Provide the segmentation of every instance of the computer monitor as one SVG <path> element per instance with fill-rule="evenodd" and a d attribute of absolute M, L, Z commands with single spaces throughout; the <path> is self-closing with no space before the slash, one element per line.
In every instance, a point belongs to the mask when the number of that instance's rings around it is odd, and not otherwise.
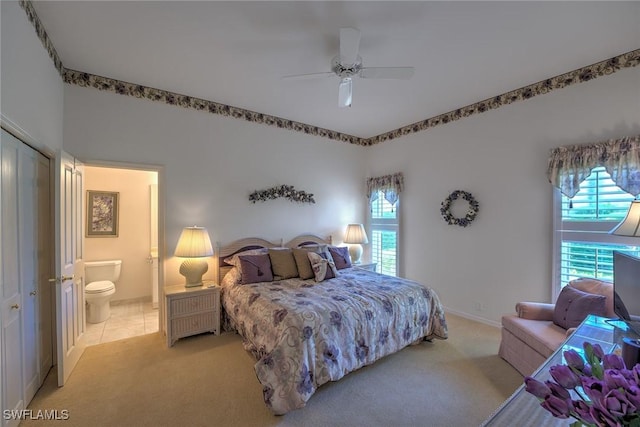
<path fill-rule="evenodd" d="M 614 310 L 617 316 L 626 321 L 640 321 L 640 259 L 624 253 L 614 251 L 613 268 L 614 298 Z"/>

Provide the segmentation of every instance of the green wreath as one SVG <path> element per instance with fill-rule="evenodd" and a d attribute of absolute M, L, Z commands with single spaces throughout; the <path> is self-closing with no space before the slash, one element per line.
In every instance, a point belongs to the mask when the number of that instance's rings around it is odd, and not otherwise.
<path fill-rule="evenodd" d="M 467 227 L 475 218 L 479 210 L 479 205 L 471 193 L 460 190 L 454 191 L 442 202 L 440 211 L 443 218 L 449 225 L 457 225 L 463 227 Z M 466 216 L 465 217 L 459 218 L 454 217 L 450 210 L 453 202 L 460 198 L 467 201 L 469 205 Z"/>

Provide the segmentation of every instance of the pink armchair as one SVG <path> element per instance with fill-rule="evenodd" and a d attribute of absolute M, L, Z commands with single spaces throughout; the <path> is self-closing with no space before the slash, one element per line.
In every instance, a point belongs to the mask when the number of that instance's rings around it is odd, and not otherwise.
<path fill-rule="evenodd" d="M 499 355 L 508 362 L 524 376 L 531 375 L 562 343 L 573 332 L 574 328 L 564 329 L 553 322 L 555 304 L 534 302 L 518 302 L 516 306 L 516 314 L 502 316 L 502 338 L 499 351 Z M 567 285 L 584 292 L 606 296 L 606 317 L 615 317 L 613 306 L 613 284 L 595 279 L 582 278 L 571 281 Z"/>

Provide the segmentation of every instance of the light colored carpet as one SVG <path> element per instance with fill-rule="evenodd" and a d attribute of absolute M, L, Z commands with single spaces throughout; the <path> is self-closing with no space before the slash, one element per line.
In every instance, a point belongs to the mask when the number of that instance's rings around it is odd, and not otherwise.
<path fill-rule="evenodd" d="M 450 338 L 412 346 L 348 375 L 339 381 L 323 385 L 310 399 L 306 407 L 282 416 L 273 416 L 263 402 L 261 388 L 253 370 L 254 360 L 244 350 L 239 336 L 231 333 L 216 336 L 207 334 L 180 340 L 170 349 L 160 334 L 152 334 L 88 347 L 64 388 L 56 387 L 55 373 L 50 375 L 29 406 L 33 410 L 69 410 L 69 420 L 46 423 L 67 426 L 395 426 L 477 426 L 497 408 L 522 382 L 522 376 L 497 355 L 500 336 L 499 329 L 447 314 Z M 20 426 L 41 426 L 43 421 L 25 420 Z"/>

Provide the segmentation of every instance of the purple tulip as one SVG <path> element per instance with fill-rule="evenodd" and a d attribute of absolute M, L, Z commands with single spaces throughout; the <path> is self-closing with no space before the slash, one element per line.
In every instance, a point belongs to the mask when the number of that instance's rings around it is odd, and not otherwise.
<path fill-rule="evenodd" d="M 531 377 L 526 377 L 524 383 L 525 381 L 525 389 L 526 391 L 540 399 L 544 399 L 548 396 L 551 395 L 551 391 L 549 387 L 543 383 Z"/>
<path fill-rule="evenodd" d="M 564 365 L 555 365 L 550 368 L 549 372 L 553 379 L 560 385 L 566 389 L 573 389 L 580 385 L 581 385 L 581 380 L 568 366 Z"/>
<path fill-rule="evenodd" d="M 591 400 L 595 406 L 600 406 L 601 408 L 604 396 L 608 391 L 604 382 L 590 377 L 582 377 L 582 384 L 583 390 Z"/>
<path fill-rule="evenodd" d="M 552 395 L 561 399 L 566 400 L 571 400 L 571 397 L 568 391 L 564 388 L 558 384 L 552 381 L 548 380 L 544 382 L 551 391 L 551 395 Z"/>
<path fill-rule="evenodd" d="M 571 349 L 564 352 L 564 357 L 569 367 L 574 368 L 580 371 L 582 371 L 585 365 L 582 357 L 579 353 L 572 349 Z"/>
<path fill-rule="evenodd" d="M 621 418 L 627 415 L 633 414 L 636 410 L 635 406 L 632 405 L 626 397 L 624 393 L 616 389 L 610 391 L 605 397 L 604 401 L 604 405 L 608 413 L 617 418 Z"/>
<path fill-rule="evenodd" d="M 640 363 L 637 363 L 631 370 L 636 384 L 640 385 Z"/>
<path fill-rule="evenodd" d="M 614 369 L 606 369 L 604 375 L 604 380 L 606 384 L 609 389 L 615 389 L 620 388 L 627 389 L 630 385 L 626 378 L 621 374 L 621 372 Z"/>
<path fill-rule="evenodd" d="M 595 344 L 592 346 L 594 355 L 601 361 L 602 361 L 605 355 L 605 354 L 602 348 L 599 344 Z"/>
<path fill-rule="evenodd" d="M 640 410 L 640 387 L 638 386 L 630 386 L 629 388 L 625 390 L 625 393 L 627 398 L 632 405 L 636 407 L 636 410 Z"/>
<path fill-rule="evenodd" d="M 588 424 L 595 424 L 595 420 L 591 414 L 591 406 L 582 400 L 573 401 L 574 406 L 574 410 L 577 415 L 582 422 Z"/>
<path fill-rule="evenodd" d="M 549 394 L 541 404 L 542 407 L 548 411 L 555 417 L 564 419 L 569 418 L 573 405 L 570 400 L 566 400 Z"/>
<path fill-rule="evenodd" d="M 606 354 L 603 359 L 603 366 L 605 370 L 610 369 L 614 369 L 621 370 L 626 368 L 624 361 L 619 355 L 613 354 Z"/>
<path fill-rule="evenodd" d="M 603 409 L 599 408 L 595 406 L 592 406 L 590 411 L 591 415 L 594 420 L 596 425 L 601 426 L 607 426 L 616 427 L 620 425 L 613 416 Z"/>

